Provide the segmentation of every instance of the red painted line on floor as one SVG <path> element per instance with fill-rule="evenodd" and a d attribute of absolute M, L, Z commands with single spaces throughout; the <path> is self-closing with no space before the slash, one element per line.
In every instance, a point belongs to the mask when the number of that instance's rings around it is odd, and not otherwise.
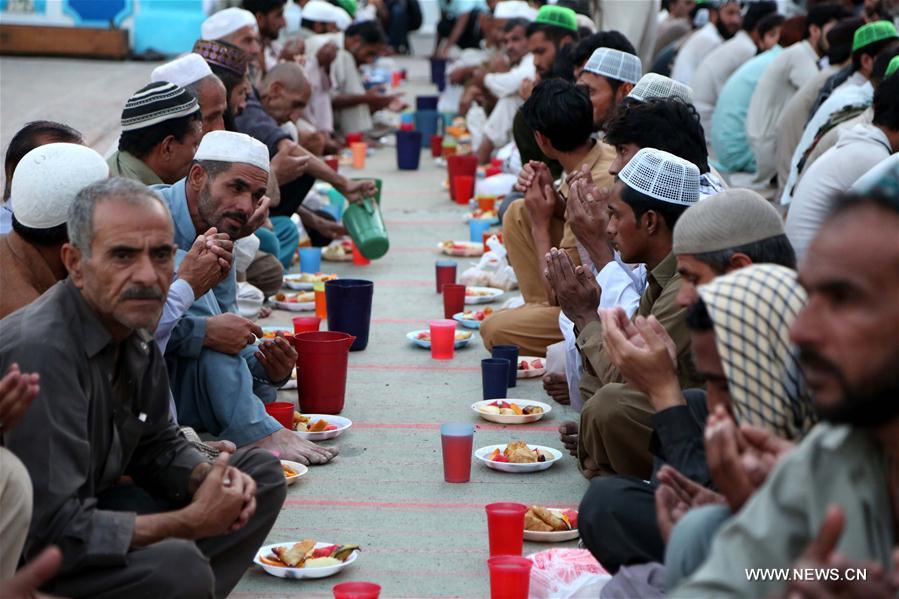
<path fill-rule="evenodd" d="M 434 287 L 434 281 L 430 280 L 384 280 L 378 279 L 376 283 L 379 286 L 388 286 L 395 287 L 399 286 L 406 287 Z"/>
<path fill-rule="evenodd" d="M 450 226 L 465 225 L 464 221 L 461 219 L 452 219 L 408 220 L 386 220 L 385 224 L 389 226 L 405 225 L 420 226 L 438 225 L 439 226 Z"/>
<path fill-rule="evenodd" d="M 427 321 L 426 319 L 406 318 L 375 318 L 371 319 L 371 324 L 420 324 Z"/>
<path fill-rule="evenodd" d="M 361 501 L 320 500 L 303 499 L 286 499 L 283 507 L 317 507 L 350 508 L 391 509 L 420 510 L 442 510 L 446 509 L 457 510 L 483 510 L 486 504 L 482 503 L 418 503 L 396 502 Z M 545 504 L 545 507 L 564 509 L 571 507 L 557 504 Z"/>
<path fill-rule="evenodd" d="M 353 427 L 357 429 L 438 429 L 441 424 L 435 423 L 361 423 L 357 421 L 353 423 Z M 476 424 L 476 429 L 492 431 L 495 430 L 507 430 L 511 428 L 524 432 L 532 431 L 553 432 L 558 430 L 558 426 L 546 425 L 531 426 L 529 425 L 511 425 L 489 424 Z"/>
<path fill-rule="evenodd" d="M 478 366 L 469 367 L 441 365 L 437 366 L 422 365 L 366 364 L 355 364 L 349 363 L 350 369 L 373 370 L 405 371 L 454 372 L 480 372 L 481 368 Z"/>

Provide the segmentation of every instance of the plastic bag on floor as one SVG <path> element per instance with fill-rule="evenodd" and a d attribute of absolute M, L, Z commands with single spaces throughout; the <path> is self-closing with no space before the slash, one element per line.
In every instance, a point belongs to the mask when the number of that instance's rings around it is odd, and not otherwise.
<path fill-rule="evenodd" d="M 534 564 L 531 571 L 529 599 L 593 599 L 599 596 L 603 587 L 611 579 L 611 575 L 597 562 L 587 549 L 552 549 L 527 556 Z"/>
<path fill-rule="evenodd" d="M 238 282 L 237 299 L 237 305 L 239 314 L 246 318 L 254 318 L 259 315 L 262 308 L 265 297 L 263 293 L 260 289 L 249 283 L 245 282 Z"/>
<path fill-rule="evenodd" d="M 506 250 L 495 236 L 491 236 L 486 242 L 490 250 L 483 255 L 478 264 L 464 271 L 459 278 L 460 284 L 471 286 L 484 286 L 498 288 L 507 291 L 518 287 L 517 278 L 506 257 Z"/>

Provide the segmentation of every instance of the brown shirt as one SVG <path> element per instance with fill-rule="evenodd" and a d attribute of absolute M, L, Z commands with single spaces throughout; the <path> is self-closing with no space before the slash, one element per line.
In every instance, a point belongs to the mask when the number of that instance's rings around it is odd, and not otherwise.
<path fill-rule="evenodd" d="M 35 247 L 21 238 L 16 232 L 12 231 L 8 235 L 0 236 L 0 319 L 5 317 L 16 310 L 32 302 L 58 281 L 49 264 Z"/>

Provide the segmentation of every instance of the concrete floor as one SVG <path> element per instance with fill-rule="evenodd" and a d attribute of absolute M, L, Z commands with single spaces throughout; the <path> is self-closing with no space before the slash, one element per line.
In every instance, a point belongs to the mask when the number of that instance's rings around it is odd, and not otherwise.
<path fill-rule="evenodd" d="M 562 449 L 556 431 L 559 422 L 572 416 L 567 408 L 555 405 L 552 414 L 537 424 L 506 428 L 479 420 L 470 410 L 470 403 L 481 399 L 479 360 L 488 356 L 480 342 L 458 351 L 452 362 L 432 361 L 428 351 L 410 346 L 403 335 L 411 330 L 427 327 L 427 320 L 442 316 L 442 298 L 434 292 L 435 244 L 446 239 L 467 239 L 462 207 L 451 203 L 441 185 L 445 172 L 423 153 L 420 171 L 397 171 L 393 148 L 382 148 L 369 158 L 365 169 L 350 174 L 383 178 L 382 206 L 392 245 L 387 256 L 363 268 L 344 263 L 322 263 L 343 278 L 365 278 L 375 282 L 370 344 L 365 351 L 350 354 L 346 407 L 341 414 L 353 420 L 354 426 L 336 441 L 342 452 L 332 464 L 312 468 L 307 477 L 289 489 L 287 501 L 268 542 L 288 542 L 308 538 L 337 543 L 358 543 L 364 548 L 354 566 L 335 577 L 317 581 L 291 581 L 274 578 L 254 567 L 249 569 L 232 596 L 237 598 L 326 597 L 337 581 L 370 580 L 383 586 L 382 597 L 488 597 L 487 561 L 488 550 L 484 504 L 500 501 L 576 507 L 587 485 L 568 455 L 548 471 L 529 475 L 503 474 L 473 463 L 470 484 L 443 483 L 438 424 L 449 421 L 468 421 L 478 425 L 474 448 L 518 439 Z M 114 128 L 124 99 L 139 86 L 153 64 L 3 58 L 0 64 L 4 145 L 18 124 L 34 118 L 59 118 L 82 128 L 88 140 L 103 140 Z M 416 93 L 436 93 L 428 82 L 425 59 L 398 59 L 411 73 L 402 89 L 412 99 Z M 520 382 L 509 397 L 547 400 L 538 379 Z M 259 324 L 289 326 L 291 313 L 277 311 Z M 549 547 L 526 543 L 526 554 Z M 293 391 L 280 393 L 284 399 L 296 399 Z M 58 84 L 90 89 L 56 89 Z M 470 260 L 459 259 L 460 273 Z"/>

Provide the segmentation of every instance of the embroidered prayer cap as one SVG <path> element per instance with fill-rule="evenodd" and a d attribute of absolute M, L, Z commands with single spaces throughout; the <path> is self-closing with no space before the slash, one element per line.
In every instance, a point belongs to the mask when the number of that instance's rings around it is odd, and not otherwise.
<path fill-rule="evenodd" d="M 79 144 L 63 143 L 51 143 L 34 148 L 23 157 L 17 166 L 12 177 L 10 198 L 12 211 L 17 221 L 24 226 L 35 229 L 48 229 L 66 223 L 69 209 L 79 191 L 90 184 L 109 177 L 109 168 L 102 156 L 92 149 Z"/>
<path fill-rule="evenodd" d="M 794 270 L 773 263 L 749 266 L 719 277 L 696 289 L 706 306 L 715 334 L 716 344 L 732 400 L 734 414 L 738 423 L 762 427 L 786 439 L 798 439 L 814 425 L 815 418 L 811 397 L 804 383 L 797 359 L 797 354 L 789 339 L 789 329 L 808 297 L 799 284 Z"/>
<path fill-rule="evenodd" d="M 869 45 L 886 39 L 890 39 L 899 37 L 895 25 L 889 21 L 882 20 L 865 24 L 855 31 L 853 39 L 852 51 L 853 53 Z"/>
<path fill-rule="evenodd" d="M 584 70 L 611 79 L 636 84 L 640 79 L 642 72 L 641 60 L 636 56 L 616 49 L 601 47 L 594 51 L 584 66 Z"/>
<path fill-rule="evenodd" d="M 213 14 L 204 21 L 201 26 L 201 39 L 210 40 L 217 40 L 225 37 L 247 26 L 251 26 L 255 31 L 259 31 L 255 16 L 250 11 L 235 7 L 224 9 Z"/>
<path fill-rule="evenodd" d="M 699 254 L 734 248 L 785 234 L 783 221 L 776 209 L 759 194 L 751 190 L 734 188 L 721 192 L 691 206 L 680 216 L 674 228 L 672 252 L 677 255 L 688 254 Z"/>
<path fill-rule="evenodd" d="M 652 148 L 641 148 L 620 172 L 619 179 L 629 187 L 647 196 L 663 202 L 689 206 L 696 203 L 699 199 L 700 174 L 698 168 L 693 164 L 672 154 Z"/>
<path fill-rule="evenodd" d="M 497 19 L 505 19 L 522 18 L 532 22 L 536 17 L 537 11 L 529 6 L 524 0 L 500 0 L 494 9 L 493 17 Z"/>
<path fill-rule="evenodd" d="M 536 17 L 535 22 L 560 27 L 577 33 L 577 20 L 575 11 L 569 8 L 555 5 L 543 5 L 539 10 Z"/>
<path fill-rule="evenodd" d="M 207 62 L 199 54 L 190 53 L 155 68 L 151 74 L 151 82 L 158 82 L 163 81 L 173 83 L 180 86 L 185 87 L 213 74 Z"/>
<path fill-rule="evenodd" d="M 885 72 L 884 79 L 891 76 L 899 70 L 899 56 L 894 56 L 889 63 Z"/>
<path fill-rule="evenodd" d="M 302 9 L 302 19 L 314 22 L 329 23 L 337 23 L 336 11 L 332 10 L 335 6 L 322 0 L 310 0 Z"/>
<path fill-rule="evenodd" d="M 260 168 L 268 173 L 270 169 L 269 153 L 266 145 L 254 138 L 242 133 L 218 130 L 204 134 L 193 160 L 200 161 L 208 160 L 229 163 L 243 163 Z"/>
<path fill-rule="evenodd" d="M 650 98 L 677 98 L 689 104 L 693 104 L 693 92 L 690 87 L 682 83 L 661 75 L 654 73 L 648 73 L 642 76 L 627 96 L 643 102 Z"/>
<path fill-rule="evenodd" d="M 139 90 L 127 101 L 121 117 L 121 127 L 123 131 L 130 131 L 149 127 L 173 119 L 181 118 L 199 111 L 198 100 L 191 92 L 173 83 L 160 81 L 148 85 Z"/>
<path fill-rule="evenodd" d="M 248 65 L 248 56 L 243 50 L 226 42 L 207 40 L 198 40 L 194 46 L 192 52 L 201 56 L 209 64 L 224 68 L 238 75 L 242 75 L 246 74 Z"/>
<path fill-rule="evenodd" d="M 336 0 L 336 5 L 344 10 L 352 17 L 354 17 L 357 10 L 357 4 L 356 0 Z"/>

